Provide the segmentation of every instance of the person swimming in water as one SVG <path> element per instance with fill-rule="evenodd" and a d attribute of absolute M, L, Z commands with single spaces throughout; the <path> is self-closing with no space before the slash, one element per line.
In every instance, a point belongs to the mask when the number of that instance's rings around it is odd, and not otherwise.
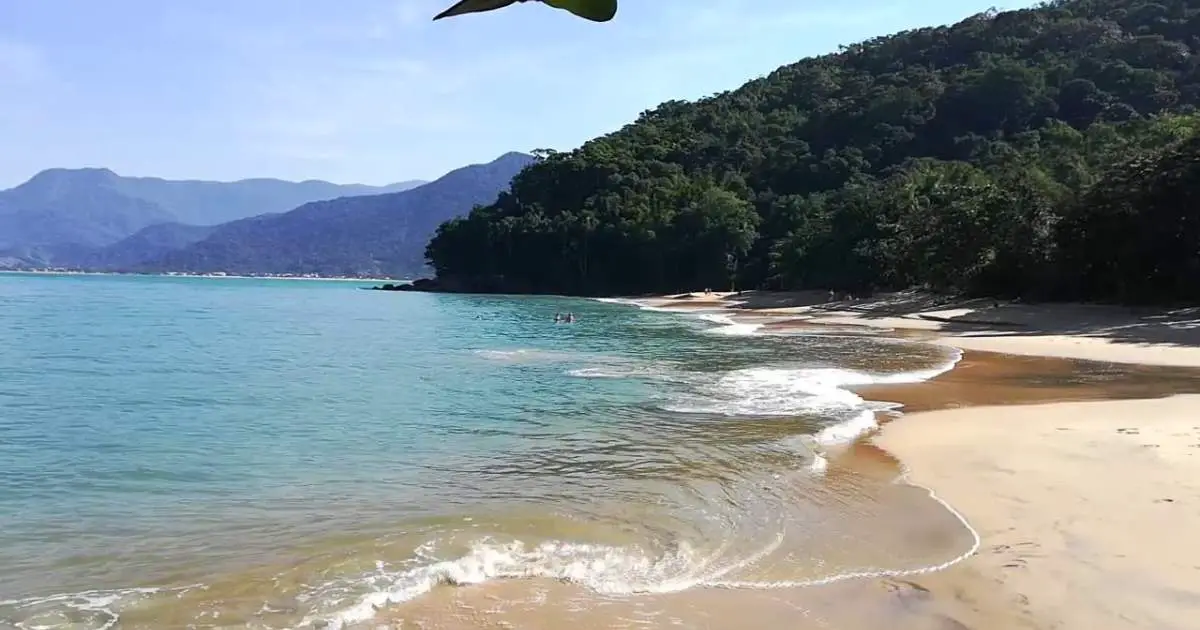
<path fill-rule="evenodd" d="M 556 324 L 564 322 L 563 321 L 563 317 L 560 312 L 559 314 L 557 311 L 554 317 L 554 321 Z"/>
<path fill-rule="evenodd" d="M 575 323 L 576 319 L 572 312 L 568 312 L 566 316 L 566 323 Z"/>

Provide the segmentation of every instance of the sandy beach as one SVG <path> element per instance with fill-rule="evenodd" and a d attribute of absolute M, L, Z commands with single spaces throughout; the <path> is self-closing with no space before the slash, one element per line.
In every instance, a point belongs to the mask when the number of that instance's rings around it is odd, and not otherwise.
<path fill-rule="evenodd" d="M 985 407 L 914 414 L 887 426 L 877 442 L 910 466 L 910 481 L 928 486 L 965 515 L 984 541 L 980 553 L 961 565 L 922 581 L 927 588 L 968 602 L 978 590 L 1001 590 L 1024 620 L 1023 627 L 1101 629 L 1117 628 L 1194 629 L 1200 614 L 1200 491 L 1200 396 L 1184 395 L 1164 399 L 1049 404 L 1020 407 Z"/>
<path fill-rule="evenodd" d="M 1014 628 L 1102 630 L 1140 628 L 1192 630 L 1200 626 L 1200 460 L 1200 395 L 1171 395 L 1181 388 L 1162 389 L 1165 398 L 1010 405 L 1023 395 L 997 381 L 986 360 L 926 384 L 922 409 L 886 426 L 873 440 L 909 468 L 909 481 L 928 488 L 961 512 L 981 536 L 980 552 L 952 568 L 912 581 L 958 612 L 954 627 L 1003 630 Z M 1200 367 L 1200 308 L 1162 311 L 1086 305 L 1004 303 L 984 300 L 954 302 L 913 292 L 829 302 L 825 293 L 666 296 L 650 303 L 659 307 L 727 308 L 738 319 L 777 329 L 835 328 L 918 337 L 970 351 L 1019 355 L 1069 372 L 1069 360 L 1191 368 Z M 1047 389 L 1041 395 L 1054 401 L 1057 392 Z M 1111 392 L 1111 398 L 1129 398 L 1128 392 Z"/>

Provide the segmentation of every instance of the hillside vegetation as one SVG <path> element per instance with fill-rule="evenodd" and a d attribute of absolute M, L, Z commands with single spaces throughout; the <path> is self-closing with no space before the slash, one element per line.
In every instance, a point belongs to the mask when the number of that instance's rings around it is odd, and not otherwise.
<path fill-rule="evenodd" d="M 920 286 L 938 290 L 1128 301 L 1200 300 L 1200 212 L 1193 203 L 1200 184 L 1197 106 L 1200 102 L 1200 0 L 1067 0 L 1024 10 L 976 15 L 952 26 L 927 28 L 881 37 L 787 66 L 734 90 L 695 102 L 671 101 L 641 115 L 636 122 L 569 153 L 542 154 L 496 202 L 441 225 L 426 252 L 442 286 L 462 290 L 611 294 L 711 288 L 825 289 L 864 290 Z"/>

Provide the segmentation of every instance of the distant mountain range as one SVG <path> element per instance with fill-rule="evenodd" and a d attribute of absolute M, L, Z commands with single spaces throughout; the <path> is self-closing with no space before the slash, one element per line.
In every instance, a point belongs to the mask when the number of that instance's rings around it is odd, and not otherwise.
<path fill-rule="evenodd" d="M 254 217 L 219 226 L 210 235 L 190 245 L 140 265 L 140 270 L 165 271 L 334 275 L 392 277 L 420 274 L 424 269 L 424 248 L 438 225 L 447 220 L 468 213 L 473 207 L 494 202 L 501 191 L 507 189 L 513 177 L 534 160 L 530 155 L 510 152 L 489 163 L 459 168 L 430 183 L 399 193 L 343 198 L 309 203 L 284 214 Z"/>
<path fill-rule="evenodd" d="M 124 177 L 105 169 L 51 169 L 12 189 L 0 191 L 0 268 L 63 267 L 101 271 L 168 271 L 250 273 L 313 273 L 323 275 L 412 275 L 423 270 L 423 247 L 441 221 L 467 212 L 475 205 L 490 203 L 533 157 L 511 152 L 490 163 L 459 168 L 434 182 L 409 181 L 384 186 L 340 185 L 322 181 L 289 182 L 269 179 L 253 179 L 234 182 L 185 181 Z"/>
<path fill-rule="evenodd" d="M 412 188 L 425 182 L 405 182 L 379 187 L 360 185 L 340 185 L 322 181 L 289 182 L 270 179 L 255 179 L 233 182 L 183 181 L 121 176 L 107 169 L 52 169 L 41 172 L 22 185 L 0 192 L 0 250 L 45 256 L 84 247 L 101 247 L 115 243 L 145 227 L 170 222 L 199 226 L 214 225 L 261 214 L 282 212 L 308 202 L 347 196 L 395 192 Z"/>

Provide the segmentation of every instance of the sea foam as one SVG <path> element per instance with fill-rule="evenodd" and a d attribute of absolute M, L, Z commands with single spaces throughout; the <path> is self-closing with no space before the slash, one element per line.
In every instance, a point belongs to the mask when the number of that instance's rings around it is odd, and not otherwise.
<path fill-rule="evenodd" d="M 758 333 L 764 324 L 758 323 L 754 323 L 738 322 L 731 316 L 727 314 L 701 313 L 699 318 L 705 321 L 718 324 L 718 327 L 706 329 L 705 333 L 712 334 L 730 336 L 752 336 Z"/>
<path fill-rule="evenodd" d="M 678 592 L 716 581 L 773 553 L 784 542 L 781 533 L 756 552 L 744 556 L 724 557 L 729 545 L 722 545 L 704 555 L 684 540 L 658 554 L 636 547 L 622 547 L 553 541 L 530 545 L 519 541 L 503 542 L 488 540 L 477 541 L 467 554 L 457 558 L 390 573 L 381 567 L 378 573 L 360 579 L 370 584 L 377 590 L 361 596 L 351 605 L 306 617 L 298 628 L 340 629 L 371 620 L 379 609 L 411 600 L 439 586 L 462 586 L 502 579 L 547 578 L 576 584 L 598 593 L 613 595 Z"/>
<path fill-rule="evenodd" d="M 873 373 L 840 368 L 759 366 L 732 370 L 721 375 L 715 381 L 696 385 L 687 391 L 674 392 L 660 408 L 677 413 L 736 416 L 783 417 L 818 414 L 845 418 L 822 429 L 813 437 L 817 443 L 826 446 L 848 443 L 878 428 L 876 413 L 897 407 L 892 403 L 865 400 L 850 388 L 879 384 L 899 384 L 924 382 L 953 369 L 961 358 L 961 352 L 956 351 L 942 364 L 929 368 L 895 373 Z M 653 307 L 632 299 L 613 298 L 600 301 L 635 306 L 643 310 L 684 314 L 714 325 L 702 331 L 707 334 L 730 336 L 765 336 L 762 323 L 740 322 L 728 313 L 698 312 L 694 310 Z"/>
<path fill-rule="evenodd" d="M 204 587 L 199 584 L 175 588 L 156 588 L 152 587 L 105 590 L 93 590 L 11 600 L 0 600 L 0 615 L 6 620 L 14 620 L 14 627 L 24 630 L 59 628 L 66 619 L 72 620 L 70 628 L 96 628 L 100 630 L 107 630 L 118 626 L 122 610 L 134 607 L 150 598 L 163 596 L 180 597 L 189 591 Z"/>
<path fill-rule="evenodd" d="M 826 412 L 844 412 L 864 408 L 875 411 L 891 408 L 891 404 L 869 402 L 847 388 L 876 384 L 920 383 L 952 369 L 962 355 L 956 354 L 944 364 L 933 368 L 890 374 L 875 374 L 839 368 L 779 367 L 754 367 L 737 369 L 725 373 L 709 384 L 700 386 L 694 391 L 681 394 L 662 408 L 669 411 L 737 416 L 792 416 L 802 414 Z"/>

